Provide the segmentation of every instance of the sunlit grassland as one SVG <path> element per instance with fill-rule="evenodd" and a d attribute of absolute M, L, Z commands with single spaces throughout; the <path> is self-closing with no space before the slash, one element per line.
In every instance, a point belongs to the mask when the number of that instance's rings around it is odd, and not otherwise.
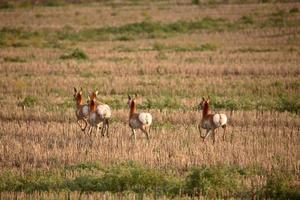
<path fill-rule="evenodd" d="M 189 198 L 195 196 L 202 198 L 272 198 L 291 199 L 299 197 L 300 93 L 300 3 L 260 3 L 231 1 L 227 4 L 216 1 L 164 2 L 127 1 L 122 4 L 111 2 L 70 4 L 66 1 L 53 1 L 51 5 L 43 1 L 37 1 L 37 5 L 17 3 L 1 6 L 0 13 L 0 187 L 0 198 L 36 198 L 51 199 L 66 198 L 145 199 Z M 73 96 L 73 87 L 83 87 L 85 102 L 88 90 L 99 90 L 99 100 L 109 104 L 113 110 L 109 138 L 103 138 L 95 133 L 88 135 L 81 132 L 75 121 Z M 210 96 L 212 112 L 225 112 L 229 118 L 226 140 L 222 140 L 222 130 L 218 130 L 215 146 L 210 138 L 203 142 L 196 127 L 202 116 L 196 107 L 203 96 Z M 128 124 L 127 94 L 138 94 L 137 105 L 138 110 L 149 111 L 154 116 L 149 143 L 143 134 L 138 132 L 136 141 L 130 140 L 130 131 Z"/>

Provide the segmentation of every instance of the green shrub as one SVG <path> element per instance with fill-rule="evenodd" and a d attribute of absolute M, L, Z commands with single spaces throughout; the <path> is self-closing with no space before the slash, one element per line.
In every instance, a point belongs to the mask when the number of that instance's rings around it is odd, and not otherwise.
<path fill-rule="evenodd" d="M 60 111 L 65 111 L 69 108 L 73 108 L 74 106 L 74 102 L 71 100 L 66 100 L 62 103 L 58 103 L 57 106 L 58 107 Z"/>
<path fill-rule="evenodd" d="M 60 56 L 60 59 L 71 59 L 84 60 L 88 59 L 88 56 L 84 53 L 85 52 L 77 48 L 75 49 L 70 53 Z"/>
<path fill-rule="evenodd" d="M 133 41 L 134 39 L 134 37 L 130 35 L 124 34 L 121 35 L 116 37 L 116 40 L 123 41 Z"/>
<path fill-rule="evenodd" d="M 194 196 L 198 196 L 203 195 L 215 198 L 224 196 L 222 195 L 229 192 L 232 194 L 238 189 L 238 182 L 239 174 L 234 168 L 230 168 L 225 166 L 216 166 L 208 167 L 204 166 L 202 167 L 196 167 L 191 169 L 188 174 L 185 180 L 185 192 L 189 195 Z"/>
<path fill-rule="evenodd" d="M 126 106 L 123 101 L 118 98 L 114 98 L 114 99 L 109 100 L 111 99 L 109 99 L 105 101 L 108 105 L 110 105 L 112 109 L 120 109 L 125 107 Z M 111 93 L 114 93 L 112 88 Z"/>
<path fill-rule="evenodd" d="M 254 22 L 253 18 L 250 16 L 244 16 L 239 20 L 244 24 L 253 24 Z"/>
<path fill-rule="evenodd" d="M 283 17 L 287 15 L 286 11 L 282 10 L 278 10 L 277 12 L 271 13 L 271 16 L 278 17 Z"/>
<path fill-rule="evenodd" d="M 201 0 L 192 0 L 192 4 L 197 5 L 199 5 L 200 1 Z"/>
<path fill-rule="evenodd" d="M 299 94 L 294 94 L 292 95 L 282 95 L 278 98 L 277 103 L 277 107 L 276 105 L 277 110 L 282 111 L 287 111 L 291 112 L 300 113 L 300 100 L 299 102 L 300 97 Z"/>
<path fill-rule="evenodd" d="M 212 101 L 212 107 L 214 108 L 218 108 L 230 110 L 236 110 L 240 108 L 240 106 L 236 100 L 232 99 L 227 99 L 223 101 Z"/>
<path fill-rule="evenodd" d="M 29 95 L 25 97 L 22 102 L 19 103 L 20 106 L 25 107 L 32 107 L 36 105 L 38 101 L 38 98 L 34 96 L 30 95 Z"/>
<path fill-rule="evenodd" d="M 9 191 L 21 191 L 22 189 L 23 181 L 19 179 L 19 177 L 15 172 L 11 171 L 2 171 L 0 175 L 0 192 Z"/>
<path fill-rule="evenodd" d="M 251 47 L 244 47 L 246 48 L 241 48 L 237 50 L 236 51 L 236 52 L 247 53 L 255 53 L 270 52 L 274 52 L 278 51 L 277 49 L 273 49 L 267 48 L 264 49 Z"/>
<path fill-rule="evenodd" d="M 9 9 L 14 8 L 14 4 L 13 4 L 7 0 L 5 1 L 6 0 L 0 2 L 0 9 Z"/>
<path fill-rule="evenodd" d="M 64 1 L 62 0 L 44 0 L 41 2 L 43 6 L 54 7 L 60 6 L 64 5 Z"/>
<path fill-rule="evenodd" d="M 175 98 L 170 96 L 164 96 L 160 98 L 154 98 L 148 99 L 142 103 L 139 107 L 143 109 L 163 109 L 167 108 L 172 109 L 177 109 L 182 108 L 182 106 L 179 101 Z"/>
<path fill-rule="evenodd" d="M 267 178 L 267 182 L 265 188 L 265 194 L 267 198 L 278 199 L 299 199 L 300 197 L 300 187 L 294 186 L 293 187 L 292 178 L 288 173 L 281 172 L 279 171 L 280 172 L 275 172 L 268 176 Z"/>
<path fill-rule="evenodd" d="M 156 42 L 154 43 L 152 49 L 153 47 L 153 50 L 159 51 L 167 49 L 166 45 L 165 45 L 161 43 Z"/>
<path fill-rule="evenodd" d="M 289 13 L 293 14 L 294 13 L 299 13 L 299 8 L 295 7 L 294 7 L 290 9 L 289 12 Z"/>
<path fill-rule="evenodd" d="M 114 193 L 133 192 L 139 195 L 148 194 L 152 194 L 156 197 L 160 196 L 175 197 L 196 196 L 215 199 L 232 198 L 250 198 L 254 196 L 258 198 L 285 199 L 299 199 L 300 195 L 300 189 L 290 173 L 279 171 L 272 171 L 268 176 L 264 169 L 259 166 L 252 166 L 244 168 L 237 166 L 218 165 L 212 166 L 199 166 L 191 168 L 186 172 L 175 175 L 169 172 L 161 171 L 129 161 L 103 168 L 98 162 L 84 162 L 51 171 L 30 170 L 21 175 L 14 170 L 2 170 L 0 173 L 0 192 L 24 192 L 28 193 L 39 192 L 55 192 L 67 191 L 90 192 L 110 192 Z M 264 184 L 252 185 L 250 189 L 248 183 L 251 178 L 257 179 L 257 175 L 267 182 Z"/>

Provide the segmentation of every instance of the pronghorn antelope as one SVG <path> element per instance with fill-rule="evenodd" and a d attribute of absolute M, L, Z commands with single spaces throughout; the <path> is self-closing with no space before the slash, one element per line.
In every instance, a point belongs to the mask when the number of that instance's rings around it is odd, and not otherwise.
<path fill-rule="evenodd" d="M 77 123 L 80 127 L 82 131 L 85 131 L 86 128 L 88 123 L 87 124 L 87 119 L 89 115 L 89 106 L 86 104 L 82 104 L 82 89 L 81 87 L 80 91 L 76 91 L 78 90 L 74 87 L 74 99 L 76 103 L 76 109 L 75 113 L 77 118 Z M 79 122 L 81 120 L 85 122 L 84 129 Z"/>
<path fill-rule="evenodd" d="M 202 139 L 203 137 L 203 141 L 208 137 L 211 132 L 213 136 L 213 144 L 215 141 L 215 129 L 219 128 L 217 127 L 222 127 L 224 131 L 223 134 L 223 140 L 225 140 L 225 136 L 227 120 L 227 116 L 224 114 L 218 114 L 220 113 L 213 114 L 209 114 L 209 99 L 205 100 L 204 96 L 203 98 L 202 96 L 202 100 L 200 104 L 199 105 L 199 109 L 202 110 L 202 118 L 200 123 L 198 126 L 199 132 Z M 206 129 L 206 135 L 204 136 L 202 136 L 201 132 L 201 128 Z"/>
<path fill-rule="evenodd" d="M 136 113 L 136 107 L 135 100 L 137 96 L 136 94 L 134 98 L 133 98 L 128 95 L 128 105 L 130 109 L 129 116 L 129 125 L 132 130 L 132 133 L 131 137 L 133 137 L 133 135 L 135 139 L 135 129 L 139 129 L 143 132 L 144 132 L 148 140 L 149 140 L 149 134 L 147 133 L 150 132 L 150 126 L 152 122 L 152 115 L 149 113 L 142 112 L 140 113 Z M 147 132 L 147 127 L 149 131 Z"/>
<path fill-rule="evenodd" d="M 91 133 L 93 128 L 93 127 L 97 127 L 97 133 L 100 127 L 102 122 L 102 126 L 101 135 L 104 136 L 105 130 L 108 138 L 109 120 L 111 116 L 111 110 L 109 106 L 100 102 L 96 101 L 96 96 L 97 98 L 98 91 L 97 91 L 89 94 L 89 100 L 88 100 L 90 112 L 89 114 L 88 121 L 91 126 L 88 132 Z"/>

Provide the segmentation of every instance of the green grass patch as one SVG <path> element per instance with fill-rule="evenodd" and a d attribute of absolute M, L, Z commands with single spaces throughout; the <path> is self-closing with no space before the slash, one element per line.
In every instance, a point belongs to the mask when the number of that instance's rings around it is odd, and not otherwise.
<path fill-rule="evenodd" d="M 160 22 L 146 21 L 124 25 L 117 27 L 88 28 L 78 31 L 75 30 L 71 27 L 67 26 L 59 30 L 42 29 L 38 31 L 32 31 L 19 28 L 15 28 L 5 27 L 0 30 L 0 46 L 11 46 L 15 47 L 26 46 L 30 46 L 47 47 L 52 41 L 76 41 L 74 42 L 83 41 L 95 41 L 118 40 L 125 41 L 146 38 L 162 38 L 171 36 L 175 34 L 201 30 L 218 30 L 225 25 L 226 20 L 217 18 L 217 19 L 207 17 L 196 21 L 179 21 L 165 24 Z"/>
<path fill-rule="evenodd" d="M 112 62 L 128 62 L 132 61 L 132 59 L 128 57 L 121 57 L 115 56 L 113 57 L 104 57 L 105 60 Z"/>
<path fill-rule="evenodd" d="M 57 106 L 60 111 L 65 111 L 70 108 L 73 108 L 74 106 L 74 101 L 70 100 L 66 100 L 62 103 L 57 104 Z"/>
<path fill-rule="evenodd" d="M 294 93 L 296 94 L 284 94 L 280 95 L 278 99 L 277 98 L 277 103 L 276 110 L 282 111 L 286 111 L 291 112 L 298 114 L 300 113 L 300 100 L 299 102 L 300 97 L 299 93 Z"/>
<path fill-rule="evenodd" d="M 71 59 L 84 60 L 88 59 L 88 57 L 84 51 L 80 49 L 77 48 L 75 49 L 69 53 L 63 55 L 58 58 L 65 60 L 66 59 Z"/>
<path fill-rule="evenodd" d="M 244 16 L 240 18 L 240 22 L 244 24 L 254 24 L 254 20 L 252 16 Z"/>
<path fill-rule="evenodd" d="M 277 49 L 265 48 L 256 48 L 250 47 L 246 47 L 244 48 L 240 48 L 234 51 L 234 52 L 247 53 L 259 53 L 270 52 L 274 52 L 278 51 Z"/>
<path fill-rule="evenodd" d="M 289 10 L 290 15 L 291 14 L 295 13 L 299 13 L 299 11 L 300 11 L 298 7 L 294 7 L 290 9 Z"/>
<path fill-rule="evenodd" d="M 188 63 L 196 63 L 201 61 L 202 60 L 198 57 L 188 57 L 190 58 L 186 58 L 184 61 Z"/>
<path fill-rule="evenodd" d="M 138 105 L 139 108 L 144 109 L 161 109 L 159 110 L 166 109 L 178 109 L 183 108 L 183 106 L 178 99 L 172 96 L 161 96 L 158 98 L 148 98 L 140 105 Z"/>
<path fill-rule="evenodd" d="M 109 99 L 105 100 L 105 103 L 109 105 L 112 109 L 119 109 L 124 108 L 126 107 L 127 109 L 127 105 L 122 101 L 123 100 L 119 98 L 115 98 L 113 99 Z M 110 93 L 114 93 L 112 90 Z"/>
<path fill-rule="evenodd" d="M 24 107 L 34 107 L 38 102 L 38 98 L 36 96 L 28 95 L 20 102 L 19 103 L 18 105 Z"/>
<path fill-rule="evenodd" d="M 27 61 L 23 58 L 17 56 L 15 57 L 4 57 L 3 61 L 4 60 L 6 62 L 22 62 L 20 63 L 25 62 Z"/>
<path fill-rule="evenodd" d="M 168 58 L 166 54 L 164 52 L 160 51 L 159 51 L 157 55 L 155 56 L 156 60 L 167 60 Z"/>
<path fill-rule="evenodd" d="M 223 165 L 207 166 L 195 166 L 185 171 L 180 173 L 173 171 L 163 171 L 132 162 L 126 162 L 105 167 L 103 167 L 97 162 L 83 162 L 52 171 L 34 170 L 28 171 L 22 175 L 14 170 L 4 170 L 0 172 L 0 192 L 23 192 L 27 193 L 40 192 L 54 192 L 69 191 L 92 192 L 110 192 L 115 193 L 132 192 L 138 194 L 151 194 L 157 197 L 161 196 L 174 197 L 184 197 L 188 196 L 192 197 L 221 198 L 250 198 L 254 195 L 260 198 L 264 198 L 295 199 L 299 198 L 299 186 L 294 184 L 294 177 L 288 172 L 273 171 L 270 173 L 266 173 L 261 170 L 245 167 Z M 253 185 L 248 185 L 249 179 L 254 178 L 258 175 L 265 180 L 265 184 Z"/>
<path fill-rule="evenodd" d="M 170 23 L 164 23 L 157 21 L 145 20 L 145 21 L 117 26 L 108 26 L 100 28 L 86 28 L 78 31 L 68 25 L 59 30 L 45 29 L 41 29 L 37 31 L 32 31 L 22 28 L 3 27 L 0 31 L 0 46 L 22 47 L 23 46 L 50 47 L 50 48 L 55 47 L 61 48 L 63 42 L 68 41 L 75 42 L 98 41 L 117 40 L 124 41 L 128 41 L 142 39 L 165 38 L 180 34 L 191 33 L 203 31 L 213 31 L 236 30 L 251 26 L 268 27 L 280 27 L 284 26 L 289 27 L 296 27 L 300 26 L 300 21 L 292 17 L 286 17 L 292 15 L 287 12 L 278 12 L 270 15 L 268 19 L 259 23 L 255 23 L 254 19 L 250 16 L 243 16 L 242 18 L 235 21 L 231 21 L 221 18 L 217 18 L 205 17 L 201 19 L 192 21 L 183 21 L 181 20 Z M 198 51 L 213 50 L 217 47 L 205 44 L 203 46 L 187 47 L 173 46 L 172 49 L 178 51 Z M 155 49 L 159 49 L 161 47 L 156 46 Z"/>
<path fill-rule="evenodd" d="M 291 15 L 297 12 L 297 9 L 292 9 L 292 10 L 288 12 L 284 10 L 279 10 L 270 14 L 266 20 L 259 24 L 261 28 L 268 27 L 299 27 L 300 25 L 300 21 Z"/>
<path fill-rule="evenodd" d="M 198 46 L 192 45 L 187 45 L 183 46 L 177 45 L 165 45 L 161 43 L 154 43 L 152 49 L 158 51 L 164 51 L 162 50 L 169 51 L 181 52 L 196 51 L 215 51 L 217 49 L 216 45 L 210 43 L 206 43 Z"/>
<path fill-rule="evenodd" d="M 90 78 L 95 77 L 95 74 L 93 72 L 87 71 L 80 71 L 80 76 L 84 78 Z"/>
<path fill-rule="evenodd" d="M 300 190 L 299 185 L 297 188 L 293 182 L 292 176 L 288 173 L 279 172 L 275 172 L 269 175 L 268 176 L 266 186 L 265 185 L 264 191 L 266 195 L 267 198 L 272 199 L 299 199 L 300 197 Z"/>
<path fill-rule="evenodd" d="M 71 1 L 65 0 L 28 0 L 16 1 L 10 0 L 12 1 L 7 0 L 3 0 L 2 4 L 1 2 L 0 4 L 0 8 L 29 8 L 37 6 L 54 7 L 66 5 L 68 3 L 72 3 Z"/>
<path fill-rule="evenodd" d="M 0 9 L 11 9 L 15 7 L 13 3 L 7 0 L 8 1 L 1 1 L 0 4 Z"/>

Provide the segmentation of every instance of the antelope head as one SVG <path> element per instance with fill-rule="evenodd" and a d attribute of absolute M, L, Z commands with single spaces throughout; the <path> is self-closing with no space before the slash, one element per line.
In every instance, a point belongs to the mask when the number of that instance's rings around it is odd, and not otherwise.
<path fill-rule="evenodd" d="M 128 94 L 128 99 L 127 103 L 130 109 L 133 102 L 134 104 L 137 97 L 137 95 L 136 93 L 134 97 L 132 97 L 129 95 Z"/>
<path fill-rule="evenodd" d="M 79 106 L 82 102 L 82 95 L 83 91 L 82 93 L 82 87 L 79 92 L 74 86 L 74 91 L 73 98 L 74 96 L 74 100 Z"/>
<path fill-rule="evenodd" d="M 98 94 L 98 90 L 94 91 L 96 92 L 89 92 L 88 98 L 88 102 L 87 100 L 88 104 L 91 100 L 96 100 Z"/>
<path fill-rule="evenodd" d="M 209 99 L 205 99 L 203 96 L 202 99 L 198 106 L 199 111 L 200 110 L 203 110 L 206 105 L 208 106 L 210 101 L 210 97 L 207 98 Z"/>

